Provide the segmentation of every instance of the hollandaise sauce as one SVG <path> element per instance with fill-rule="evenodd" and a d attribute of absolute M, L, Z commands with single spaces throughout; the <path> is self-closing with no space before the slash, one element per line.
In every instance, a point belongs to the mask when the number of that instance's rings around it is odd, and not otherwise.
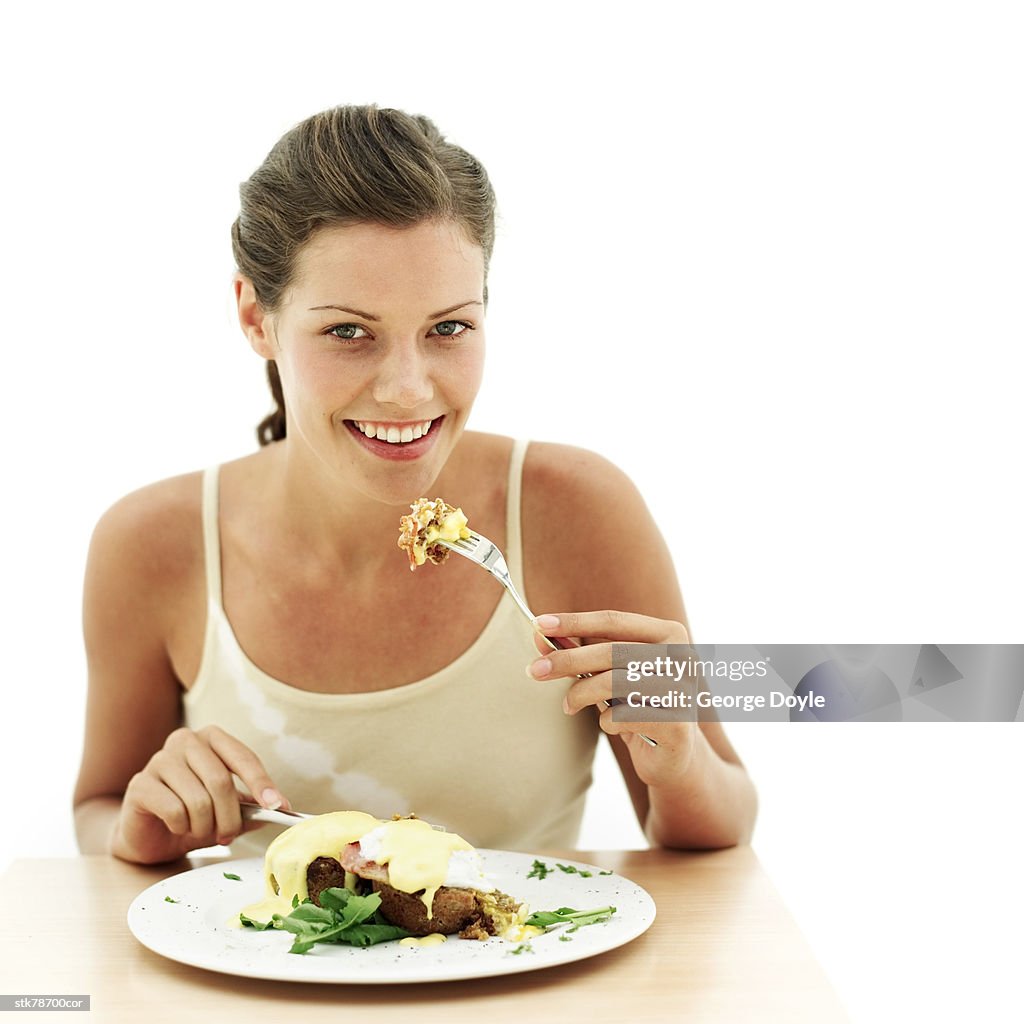
<path fill-rule="evenodd" d="M 386 822 L 361 839 L 362 854 L 375 862 L 388 865 L 389 884 L 399 891 L 412 894 L 424 889 L 422 897 L 429 919 L 436 890 L 447 882 L 451 855 L 458 850 L 472 850 L 471 845 L 458 834 L 435 830 L 428 822 L 411 818 Z"/>
<path fill-rule="evenodd" d="M 412 936 L 399 940 L 398 945 L 405 947 L 427 947 L 439 945 L 445 942 L 448 937 L 443 934 L 435 933 L 420 937 L 414 937 Z"/>
<path fill-rule="evenodd" d="M 276 837 L 267 848 L 264 861 L 265 899 L 245 908 L 241 913 L 254 920 L 267 923 L 275 913 L 287 916 L 291 911 L 294 896 L 301 902 L 308 897 L 307 870 L 310 863 L 320 857 L 339 858 L 343 849 L 383 823 L 365 812 L 351 811 L 338 811 L 306 819 L 289 828 Z"/>

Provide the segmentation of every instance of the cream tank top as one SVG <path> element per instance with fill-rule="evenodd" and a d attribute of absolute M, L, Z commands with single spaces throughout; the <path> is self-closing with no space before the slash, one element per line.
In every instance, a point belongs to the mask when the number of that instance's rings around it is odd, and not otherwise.
<path fill-rule="evenodd" d="M 564 715 L 561 705 L 569 680 L 538 682 L 525 675 L 525 667 L 536 655 L 531 626 L 506 593 L 475 642 L 447 667 L 417 682 L 386 690 L 352 694 L 327 694 L 299 689 L 265 673 L 242 651 L 222 606 L 217 466 L 204 474 L 202 509 L 208 605 L 203 654 L 196 682 L 183 696 L 185 724 L 194 730 L 214 723 L 254 750 L 295 810 L 313 813 L 357 809 L 384 818 L 412 813 L 457 833 L 477 847 L 527 851 L 576 845 L 599 729 L 595 714 Z M 505 557 L 517 589 L 525 598 L 520 520 L 520 492 L 526 442 L 516 441 L 510 459 Z M 230 847 L 235 856 L 260 855 L 282 828 L 269 825 L 241 836 Z"/>

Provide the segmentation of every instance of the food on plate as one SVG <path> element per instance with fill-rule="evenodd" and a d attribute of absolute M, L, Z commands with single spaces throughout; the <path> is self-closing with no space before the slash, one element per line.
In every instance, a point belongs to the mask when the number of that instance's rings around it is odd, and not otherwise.
<path fill-rule="evenodd" d="M 523 925 L 529 908 L 493 887 L 483 870 L 478 852 L 461 836 L 441 830 L 416 817 L 393 818 L 390 822 L 359 811 L 338 811 L 303 820 L 276 837 L 267 849 L 264 864 L 266 897 L 242 911 L 242 922 L 288 927 L 279 923 L 307 900 L 316 907 L 344 911 L 353 894 L 366 908 L 366 920 L 373 924 L 390 925 L 402 930 L 381 937 L 448 935 L 477 939 L 500 936 Z"/>
<path fill-rule="evenodd" d="M 440 498 L 433 499 L 419 498 L 410 507 L 412 513 L 401 517 L 398 546 L 408 553 L 411 571 L 428 560 L 439 565 L 449 556 L 449 550 L 438 541 L 454 542 L 470 537 L 467 518 L 460 508 L 453 507 Z"/>

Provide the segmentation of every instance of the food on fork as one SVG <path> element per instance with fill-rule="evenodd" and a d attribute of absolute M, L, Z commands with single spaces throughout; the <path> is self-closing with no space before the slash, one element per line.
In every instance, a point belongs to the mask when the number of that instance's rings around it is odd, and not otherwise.
<path fill-rule="evenodd" d="M 438 541 L 454 542 L 471 536 L 467 524 L 467 518 L 460 508 L 453 507 L 440 498 L 433 499 L 419 498 L 410 507 L 412 513 L 401 517 L 398 546 L 408 553 L 411 571 L 428 560 L 439 565 L 449 556 L 449 550 Z"/>
<path fill-rule="evenodd" d="M 321 895 L 328 889 L 343 888 L 356 893 L 375 893 L 380 897 L 380 916 L 414 936 L 459 934 L 460 938 L 485 939 L 523 925 L 528 908 L 491 886 L 482 869 L 479 853 L 461 836 L 437 829 L 417 817 L 395 818 L 387 822 L 360 811 L 338 811 L 303 820 L 276 837 L 266 851 L 264 866 L 267 897 L 242 911 L 243 918 L 268 923 L 277 915 L 285 917 L 306 899 L 321 907 Z"/>

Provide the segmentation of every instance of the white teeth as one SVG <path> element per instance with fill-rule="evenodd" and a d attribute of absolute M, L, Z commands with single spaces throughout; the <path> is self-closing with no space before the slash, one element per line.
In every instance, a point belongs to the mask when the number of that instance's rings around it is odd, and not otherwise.
<path fill-rule="evenodd" d="M 420 438 L 429 432 L 433 422 L 431 419 L 414 425 L 406 425 L 402 427 L 381 425 L 357 421 L 353 421 L 356 427 L 368 437 L 386 441 L 391 444 L 407 443 Z"/>

